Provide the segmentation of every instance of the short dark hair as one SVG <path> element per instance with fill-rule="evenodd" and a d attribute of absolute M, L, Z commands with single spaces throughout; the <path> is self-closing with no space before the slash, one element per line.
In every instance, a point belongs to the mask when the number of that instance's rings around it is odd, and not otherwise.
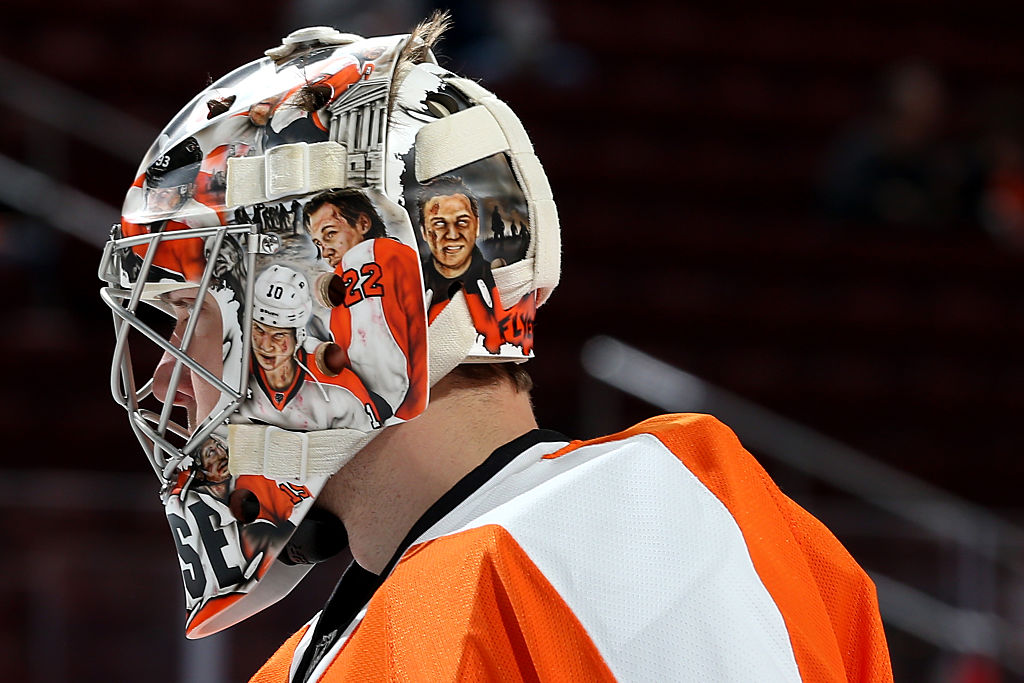
<path fill-rule="evenodd" d="M 417 197 L 417 202 L 419 222 L 421 226 L 425 225 L 424 207 L 429 200 L 439 196 L 449 196 L 461 194 L 465 196 L 470 203 L 474 215 L 479 219 L 479 211 L 478 200 L 465 183 L 461 177 L 448 175 L 436 178 L 422 185 Z"/>
<path fill-rule="evenodd" d="M 386 226 L 367 196 L 363 192 L 353 189 L 331 189 L 317 195 L 307 203 L 304 209 L 304 226 L 308 232 L 312 214 L 327 204 L 333 205 L 348 222 L 354 226 L 360 215 L 364 214 L 369 218 L 371 225 L 363 239 L 373 239 L 387 236 Z"/>
<path fill-rule="evenodd" d="M 467 385 L 493 384 L 504 381 L 510 382 L 517 393 L 529 393 L 533 387 L 533 381 L 522 363 L 508 362 L 496 362 L 492 363 L 464 363 L 457 366 L 450 373 Z"/>

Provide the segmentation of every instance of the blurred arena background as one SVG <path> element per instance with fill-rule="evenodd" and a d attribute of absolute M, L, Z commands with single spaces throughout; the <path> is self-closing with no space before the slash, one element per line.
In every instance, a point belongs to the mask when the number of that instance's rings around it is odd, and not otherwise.
<path fill-rule="evenodd" d="M 242 681 L 325 600 L 341 567 L 318 567 L 292 598 L 222 636 L 184 642 L 182 587 L 153 479 L 121 412 L 108 398 L 111 319 L 97 297 L 98 253 L 143 153 L 160 127 L 209 80 L 254 58 L 300 25 L 327 24 L 370 34 L 403 32 L 435 5 L 453 9 L 456 27 L 442 46 L 447 66 L 485 82 L 520 113 L 548 173 L 561 213 L 564 248 L 563 285 L 539 316 L 535 397 L 540 423 L 576 438 L 617 430 L 664 409 L 713 411 L 737 430 L 788 494 L 827 523 L 877 581 L 897 680 L 945 683 L 1024 681 L 1024 511 L 1022 507 L 1021 389 L 1024 381 L 1024 5 L 994 0 L 870 0 L 858 3 L 647 0 L 628 4 L 579 0 L 347 1 L 133 3 L 117 0 L 77 3 L 6 0 L 0 32 L 0 279 L 8 295 L 0 344 L 0 421 L 5 439 L 0 474 L 0 534 L 7 539 L 0 585 L 0 655 L 8 681 Z M 691 374 L 678 374 L 632 349 Z"/>

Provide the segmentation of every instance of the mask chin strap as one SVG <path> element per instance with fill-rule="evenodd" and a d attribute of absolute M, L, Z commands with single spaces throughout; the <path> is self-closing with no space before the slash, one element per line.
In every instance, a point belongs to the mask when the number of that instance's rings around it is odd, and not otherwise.
<path fill-rule="evenodd" d="M 347 532 L 342 522 L 332 514 L 320 508 L 314 507 L 303 518 L 279 556 L 279 560 L 288 565 L 313 564 L 327 560 L 344 550 L 348 545 Z"/>

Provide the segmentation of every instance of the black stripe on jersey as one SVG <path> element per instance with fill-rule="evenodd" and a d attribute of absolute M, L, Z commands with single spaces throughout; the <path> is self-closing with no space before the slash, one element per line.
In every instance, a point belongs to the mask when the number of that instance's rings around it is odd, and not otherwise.
<path fill-rule="evenodd" d="M 379 421 L 383 422 L 393 416 L 394 412 L 392 408 L 385 399 L 368 388 L 366 386 L 366 391 L 373 405 L 372 406 L 376 412 Z"/>

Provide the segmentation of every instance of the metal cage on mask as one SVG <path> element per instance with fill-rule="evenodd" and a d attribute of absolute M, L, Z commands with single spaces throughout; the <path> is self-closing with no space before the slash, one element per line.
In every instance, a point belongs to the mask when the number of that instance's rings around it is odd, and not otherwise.
<path fill-rule="evenodd" d="M 247 381 L 246 369 L 251 348 L 252 306 L 255 278 L 256 256 L 276 253 L 279 243 L 276 235 L 262 233 L 259 224 L 241 224 L 189 229 L 122 237 L 119 224 L 113 227 L 111 239 L 105 247 L 99 268 L 99 278 L 110 285 L 101 289 L 101 298 L 113 313 L 115 344 L 110 373 L 111 392 L 115 401 L 129 413 L 130 424 L 160 482 L 161 502 L 167 501 L 187 458 L 192 457 L 218 426 L 223 425 L 245 398 Z M 238 386 L 231 386 L 187 354 L 200 317 L 191 310 L 178 344 L 166 339 L 138 316 L 139 305 L 144 303 L 164 310 L 150 299 L 154 293 L 188 289 L 196 291 L 195 306 L 201 306 L 211 288 L 217 261 L 228 234 L 244 239 L 246 263 L 242 310 L 240 366 L 238 370 Z M 159 413 L 142 407 L 140 403 L 153 394 L 155 378 L 151 377 L 140 387 L 136 381 L 128 337 L 133 328 L 175 359 L 165 394 L 173 397 L 179 389 L 185 367 L 229 399 L 202 419 L 203 423 L 193 432 L 172 419 L 175 401 L 165 400 Z M 150 281 L 155 259 L 161 245 L 173 240 L 208 239 L 206 264 L 200 282 Z M 127 275 L 126 258 L 138 258 L 133 249 L 145 246 L 145 254 L 132 283 Z M 194 467 L 180 493 L 184 496 L 195 475 Z M 180 446 L 172 442 L 171 436 L 184 441 Z"/>

